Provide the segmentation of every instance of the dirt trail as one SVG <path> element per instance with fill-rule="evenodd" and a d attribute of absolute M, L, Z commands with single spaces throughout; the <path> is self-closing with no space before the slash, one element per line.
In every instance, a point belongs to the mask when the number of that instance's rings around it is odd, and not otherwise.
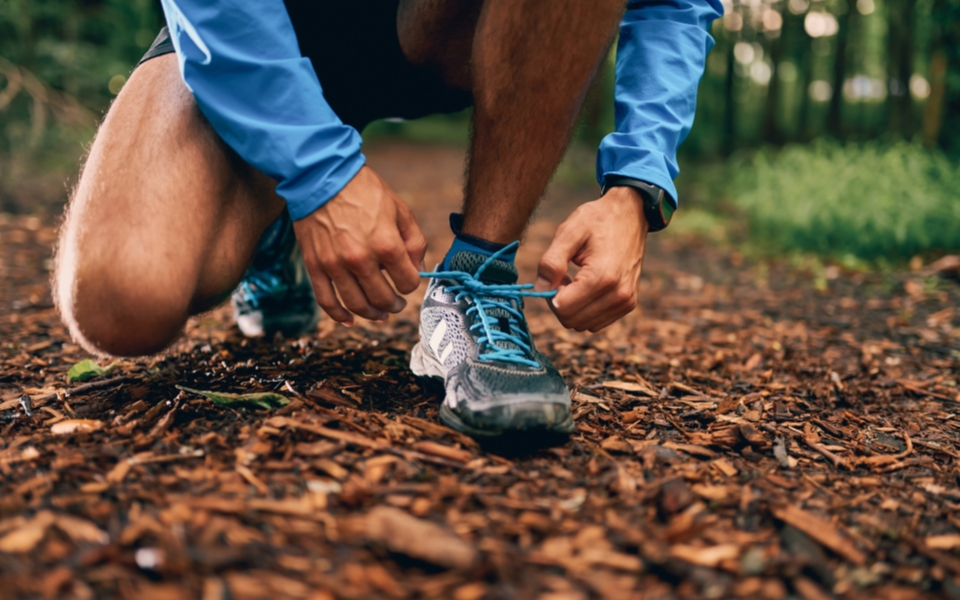
<path fill-rule="evenodd" d="M 834 595 L 909 598 L 938 594 L 960 598 L 960 492 L 958 488 L 960 343 L 957 284 L 915 274 L 869 275 L 827 270 L 825 283 L 800 270 L 744 262 L 740 255 L 668 233 L 652 241 L 642 286 L 642 309 L 598 335 L 562 331 L 541 302 L 528 311 L 538 345 L 554 360 L 573 390 L 578 429 L 566 445 L 525 455 L 489 452 L 437 422 L 438 390 L 409 374 L 406 355 L 416 338 L 416 303 L 387 324 L 342 328 L 325 321 L 316 336 L 284 341 L 241 339 L 224 308 L 194 320 L 173 350 L 160 358 L 121 361 L 107 376 L 81 384 L 66 384 L 68 367 L 86 357 L 64 334 L 47 292 L 53 220 L 0 216 L 0 598 L 135 598 L 140 600 L 254 598 L 542 598 L 547 599 L 687 597 L 823 598 Z M 413 207 L 432 245 L 428 262 L 437 262 L 451 237 L 445 221 L 458 202 L 461 155 L 447 148 L 387 145 L 370 150 L 370 162 Z M 526 282 L 558 221 L 592 192 L 553 188 L 518 260 Z M 175 386 L 223 392 L 277 392 L 292 402 L 270 410 L 222 406 Z"/>

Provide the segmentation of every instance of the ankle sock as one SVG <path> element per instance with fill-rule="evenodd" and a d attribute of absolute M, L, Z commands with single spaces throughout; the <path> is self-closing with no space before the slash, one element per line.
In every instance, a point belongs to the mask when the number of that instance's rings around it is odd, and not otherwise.
<path fill-rule="evenodd" d="M 508 245 L 488 241 L 477 237 L 462 233 L 463 217 L 461 213 L 451 213 L 450 218 L 450 228 L 456 236 L 441 265 L 441 270 L 447 270 L 453 256 L 462 251 L 469 251 L 489 257 Z M 516 256 L 516 250 L 499 256 L 499 260 L 513 264 Z"/>

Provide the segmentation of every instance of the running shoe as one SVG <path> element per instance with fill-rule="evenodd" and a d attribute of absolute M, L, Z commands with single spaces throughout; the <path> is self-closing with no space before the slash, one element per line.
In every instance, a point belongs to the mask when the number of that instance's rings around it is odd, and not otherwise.
<path fill-rule="evenodd" d="M 490 438 L 523 432 L 566 434 L 574 431 L 569 390 L 559 372 L 536 348 L 524 317 L 524 297 L 549 297 L 553 292 L 533 292 L 531 284 L 517 285 L 518 273 L 515 266 L 497 258 L 516 249 L 516 242 L 490 257 L 463 250 L 452 257 L 448 270 L 421 274 L 431 278 L 421 310 L 420 340 L 412 350 L 411 369 L 416 375 L 444 379 L 445 397 L 439 411 L 440 418 L 449 427 L 479 438 Z"/>
<path fill-rule="evenodd" d="M 251 265 L 247 270 L 241 283 L 232 294 L 231 301 L 236 322 L 245 336 L 252 337 L 279 333 L 286 337 L 297 337 L 315 329 L 320 317 L 320 311 L 289 216 L 285 210 L 283 215 L 269 227 L 260 240 Z"/>

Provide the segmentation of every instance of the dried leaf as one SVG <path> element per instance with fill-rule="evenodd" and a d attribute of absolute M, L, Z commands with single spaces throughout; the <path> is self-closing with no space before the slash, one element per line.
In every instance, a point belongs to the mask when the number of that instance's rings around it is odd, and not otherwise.
<path fill-rule="evenodd" d="M 55 521 L 55 517 L 50 511 L 42 511 L 27 523 L 0 538 L 0 552 L 17 553 L 27 553 L 32 551 L 43 538 L 48 528 Z"/>
<path fill-rule="evenodd" d="M 55 435 L 66 435 L 76 433 L 85 433 L 99 430 L 104 427 L 104 423 L 98 420 L 76 419 L 70 419 L 55 423 L 50 427 L 50 432 Z"/>
<path fill-rule="evenodd" d="M 960 547 L 960 534 L 946 534 L 942 535 L 929 536 L 924 539 L 926 545 L 931 548 L 941 550 L 951 550 Z"/>
<path fill-rule="evenodd" d="M 391 551 L 406 555 L 442 567 L 454 569 L 468 569 L 477 561 L 477 552 L 474 547 L 436 523 L 414 517 L 399 509 L 390 507 L 381 506 L 373 509 L 365 516 L 365 534 L 368 540 L 383 545 Z"/>
<path fill-rule="evenodd" d="M 772 509 L 773 516 L 795 527 L 810 537 L 843 557 L 858 566 L 864 565 L 866 558 L 863 553 L 855 547 L 851 541 L 844 537 L 840 533 L 831 523 L 800 508 L 792 505 Z"/>
<path fill-rule="evenodd" d="M 468 451 L 430 441 L 421 441 L 413 445 L 414 449 L 420 452 L 437 456 L 463 463 L 466 463 L 473 459 L 473 455 Z"/>
<path fill-rule="evenodd" d="M 76 517 L 65 515 L 57 515 L 55 522 L 56 527 L 65 533 L 73 540 L 78 543 L 105 544 L 109 543 L 109 535 L 89 521 Z"/>
<path fill-rule="evenodd" d="M 714 568 L 721 562 L 727 560 L 732 560 L 738 558 L 740 554 L 740 549 L 738 545 L 734 544 L 721 544 L 710 547 L 696 547 L 688 545 L 675 545 L 671 547 L 669 552 L 671 556 L 699 566 Z"/>
<path fill-rule="evenodd" d="M 606 381 L 601 384 L 605 388 L 640 394 L 651 397 L 657 397 L 658 393 L 648 386 L 636 382 L 618 381 Z"/>

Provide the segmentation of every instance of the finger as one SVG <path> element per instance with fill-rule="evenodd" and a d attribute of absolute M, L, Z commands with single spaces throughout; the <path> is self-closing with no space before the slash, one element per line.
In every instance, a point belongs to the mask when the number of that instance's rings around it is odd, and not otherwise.
<path fill-rule="evenodd" d="M 421 281 L 418 270 L 411 261 L 410 257 L 401 238 L 398 235 L 389 248 L 380 253 L 381 264 L 400 293 L 405 294 L 413 293 L 419 286 Z"/>
<path fill-rule="evenodd" d="M 580 314 L 582 321 L 581 325 L 583 329 L 593 332 L 597 332 L 625 316 L 634 310 L 637 304 L 637 294 L 636 287 L 622 284 L 615 289 L 583 309 Z"/>
<path fill-rule="evenodd" d="M 403 297 L 399 296 L 387 280 L 383 273 L 379 269 L 361 277 L 357 275 L 356 279 L 363 291 L 368 303 L 376 309 L 388 313 L 399 313 L 407 306 L 407 302 Z"/>
<path fill-rule="evenodd" d="M 618 282 L 615 276 L 602 274 L 606 272 L 612 272 L 614 269 L 600 269 L 585 267 L 577 275 L 572 284 L 560 288 L 557 294 L 551 301 L 552 308 L 565 326 L 572 327 L 572 323 L 583 324 L 587 322 L 580 316 L 583 310 L 595 301 L 603 297 L 615 289 Z"/>
<path fill-rule="evenodd" d="M 588 306 L 583 312 L 585 320 L 594 317 L 583 326 L 583 330 L 595 333 L 609 326 L 618 321 L 633 311 L 636 307 L 636 303 L 620 303 L 610 304 L 609 302 L 601 306 Z"/>
<path fill-rule="evenodd" d="M 588 239 L 587 232 L 581 228 L 568 226 L 563 223 L 558 229 L 549 247 L 540 260 L 538 267 L 538 275 L 534 289 L 538 291 L 546 291 L 558 288 L 567 272 L 568 265 L 581 249 Z"/>
<path fill-rule="evenodd" d="M 569 329 L 582 332 L 587 330 L 589 324 L 595 321 L 598 312 L 605 309 L 610 305 L 602 298 L 598 298 L 589 303 L 581 309 L 571 312 L 565 311 L 561 313 L 555 307 L 551 307 L 563 326 Z"/>
<path fill-rule="evenodd" d="M 337 297 L 330 279 L 322 272 L 318 271 L 310 274 L 311 279 L 316 298 L 318 303 L 325 312 L 334 320 L 348 326 L 352 326 L 354 322 L 353 315 L 342 306 Z"/>
<path fill-rule="evenodd" d="M 417 269 L 422 267 L 427 247 L 427 241 L 418 225 L 412 212 L 401 199 L 398 203 L 397 218 L 397 225 L 412 266 Z"/>
<path fill-rule="evenodd" d="M 609 299 L 601 297 L 595 300 L 576 313 L 572 316 L 568 316 L 556 315 L 561 319 L 561 324 L 570 329 L 581 332 L 590 330 L 594 331 L 593 327 L 609 320 L 611 322 L 619 317 L 616 312 L 617 308 Z"/>
<path fill-rule="evenodd" d="M 398 295 L 386 280 L 380 269 L 380 264 L 375 252 L 353 248 L 344 248 L 342 252 L 342 265 L 352 275 L 352 279 L 358 283 L 364 297 L 362 303 L 364 309 L 369 306 L 378 311 L 399 312 L 406 306 L 406 301 Z M 344 290 L 339 288 L 339 281 L 334 278 L 342 295 Z M 354 310 L 348 303 L 347 307 Z"/>
<path fill-rule="evenodd" d="M 384 320 L 388 317 L 388 313 L 371 305 L 362 287 L 352 273 L 344 270 L 331 273 L 331 278 L 346 308 L 353 313 L 369 320 Z"/>

